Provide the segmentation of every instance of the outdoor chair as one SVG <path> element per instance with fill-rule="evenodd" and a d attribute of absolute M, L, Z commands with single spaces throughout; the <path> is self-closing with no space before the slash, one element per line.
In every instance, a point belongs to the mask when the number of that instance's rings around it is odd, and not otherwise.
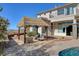
<path fill-rule="evenodd" d="M 39 41 L 43 41 L 46 40 L 43 35 L 38 38 Z"/>

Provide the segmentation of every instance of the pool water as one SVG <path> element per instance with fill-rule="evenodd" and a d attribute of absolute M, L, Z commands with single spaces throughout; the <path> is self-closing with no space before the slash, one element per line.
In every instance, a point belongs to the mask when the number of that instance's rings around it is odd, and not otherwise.
<path fill-rule="evenodd" d="M 72 48 L 68 48 L 63 50 L 59 52 L 59 56 L 79 56 L 79 47 L 74 47 Z"/>

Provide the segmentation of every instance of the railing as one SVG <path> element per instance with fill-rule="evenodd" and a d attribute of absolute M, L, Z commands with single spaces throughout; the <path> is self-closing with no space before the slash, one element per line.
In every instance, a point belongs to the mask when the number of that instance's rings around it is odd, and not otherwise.
<path fill-rule="evenodd" d="M 51 22 L 62 21 L 69 20 L 73 20 L 74 19 L 74 15 L 61 15 L 63 16 L 59 16 L 52 18 L 50 18 Z"/>
<path fill-rule="evenodd" d="M 72 17 L 73 15 L 59 15 L 54 17 L 53 19 L 68 18 L 68 17 Z M 52 19 L 52 18 L 51 18 Z"/>

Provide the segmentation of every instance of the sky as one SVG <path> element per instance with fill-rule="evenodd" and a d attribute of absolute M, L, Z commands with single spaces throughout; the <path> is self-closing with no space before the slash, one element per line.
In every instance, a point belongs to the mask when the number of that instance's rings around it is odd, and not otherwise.
<path fill-rule="evenodd" d="M 16 30 L 18 27 L 17 26 L 18 22 L 22 19 L 22 17 L 26 16 L 32 18 L 36 18 L 37 13 L 42 12 L 40 11 L 44 11 L 57 7 L 55 6 L 60 6 L 64 4 L 60 3 L 3 3 L 1 4 L 0 2 L 0 7 L 4 8 L 3 9 L 3 10 L 4 11 L 0 12 L 0 16 L 4 17 L 9 20 L 10 25 L 9 25 L 8 29 L 12 29 Z"/>

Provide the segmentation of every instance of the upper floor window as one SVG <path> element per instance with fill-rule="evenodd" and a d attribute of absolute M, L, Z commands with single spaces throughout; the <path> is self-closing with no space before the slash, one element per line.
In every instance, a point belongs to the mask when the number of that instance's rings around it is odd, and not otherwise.
<path fill-rule="evenodd" d="M 60 9 L 57 11 L 58 15 L 64 14 L 64 9 Z"/>
<path fill-rule="evenodd" d="M 70 6 L 68 7 L 57 10 L 57 14 L 60 15 L 65 13 L 67 15 L 74 14 L 74 6 Z M 64 11 L 64 9 L 65 9 L 65 10 Z"/>
<path fill-rule="evenodd" d="M 70 13 L 70 7 L 67 7 L 67 13 L 65 14 L 69 15 Z"/>
<path fill-rule="evenodd" d="M 67 10 L 66 15 L 74 14 L 74 7 L 68 7 L 66 8 Z"/>
<path fill-rule="evenodd" d="M 72 7 L 70 8 L 71 14 L 74 14 L 74 7 Z"/>

